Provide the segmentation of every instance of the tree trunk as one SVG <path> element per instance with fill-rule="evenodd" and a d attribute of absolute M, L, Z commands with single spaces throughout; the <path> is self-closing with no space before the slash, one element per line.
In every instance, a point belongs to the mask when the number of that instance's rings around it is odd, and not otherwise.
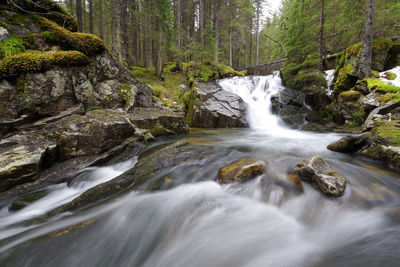
<path fill-rule="evenodd" d="M 83 27 L 82 12 L 82 7 L 81 0 L 75 0 L 75 11 L 77 19 L 77 21 L 79 25 L 79 32 L 81 32 L 83 31 Z"/>
<path fill-rule="evenodd" d="M 233 13 L 232 4 L 232 0 L 230 0 L 229 3 L 230 8 L 229 17 L 229 58 L 230 66 L 234 65 L 233 64 L 233 52 L 232 35 L 233 33 L 231 23 L 232 25 L 232 11 Z"/>
<path fill-rule="evenodd" d="M 203 50 L 204 46 L 204 30 L 205 12 L 205 0 L 200 0 L 199 9 L 199 26 L 201 47 Z"/>
<path fill-rule="evenodd" d="M 374 12 L 375 0 L 366 0 L 366 5 L 365 20 L 364 27 L 363 44 L 362 49 L 359 60 L 358 69 L 358 78 L 363 79 L 370 75 L 371 68 L 372 54 L 372 41 L 373 35 L 372 37 L 373 20 Z"/>
<path fill-rule="evenodd" d="M 99 8 L 99 33 L 100 37 L 104 42 L 104 29 L 103 12 L 103 5 L 102 0 L 98 0 Z"/>
<path fill-rule="evenodd" d="M 162 76 L 163 70 L 162 53 L 163 35 L 163 33 L 160 25 L 159 30 L 159 39 L 158 46 L 157 57 L 156 72 L 156 76 L 161 78 Z"/>
<path fill-rule="evenodd" d="M 325 70 L 326 66 L 325 61 L 325 51 L 324 34 L 324 30 L 325 16 L 324 11 L 325 7 L 325 0 L 320 0 L 321 4 L 320 16 L 320 20 L 319 39 L 319 47 L 320 59 L 321 69 L 324 70 Z"/>
<path fill-rule="evenodd" d="M 215 36 L 215 57 L 214 59 L 218 64 L 219 60 L 219 22 L 219 13 L 220 5 L 218 0 L 215 0 L 214 7 L 214 18 Z"/>
<path fill-rule="evenodd" d="M 115 1 L 111 6 L 112 19 L 111 24 L 112 44 L 112 53 L 117 60 L 120 61 L 120 28 L 119 30 L 120 22 L 120 6 L 119 8 L 120 1 Z"/>
<path fill-rule="evenodd" d="M 256 63 L 254 64 L 258 65 L 259 63 L 259 42 L 260 32 L 259 34 L 260 28 L 260 11 L 261 13 L 260 6 L 260 0 L 257 0 L 256 5 Z"/>
<path fill-rule="evenodd" d="M 89 32 L 93 34 L 94 33 L 93 22 L 93 0 L 88 0 L 89 8 Z"/>
<path fill-rule="evenodd" d="M 120 56 L 120 60 L 125 62 L 126 64 L 129 60 L 129 50 L 128 32 L 127 21 L 128 13 L 127 8 L 128 10 L 128 4 L 127 0 L 120 0 L 120 45 L 121 49 Z"/>

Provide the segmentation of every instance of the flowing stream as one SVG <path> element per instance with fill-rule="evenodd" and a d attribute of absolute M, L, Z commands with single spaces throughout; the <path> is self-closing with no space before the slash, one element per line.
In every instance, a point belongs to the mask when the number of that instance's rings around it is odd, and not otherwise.
<path fill-rule="evenodd" d="M 340 138 L 340 134 L 303 132 L 286 128 L 280 119 L 271 113 L 271 97 L 283 88 L 279 73 L 269 76 L 237 77 L 222 80 L 218 82 L 224 89 L 240 95 L 248 105 L 248 117 L 251 129 L 196 130 L 187 136 L 165 138 L 153 144 L 139 159 L 158 153 L 162 147 L 180 140 L 190 143 L 194 149 L 199 149 L 198 158 L 189 158 L 175 162 L 162 171 L 174 185 L 161 190 L 150 192 L 131 190 L 93 207 L 78 212 L 63 214 L 44 223 L 21 223 L 26 220 L 45 213 L 77 196 L 87 189 L 111 179 L 133 167 L 137 161 L 137 155 L 132 155 L 132 159 L 120 164 L 86 170 L 78 182 L 69 186 L 65 184 L 50 187 L 50 194 L 17 212 L 9 212 L 7 206 L 0 211 L 0 266 L 164 266 L 169 267 L 238 266 L 400 266 L 400 175 L 376 163 L 347 155 L 328 151 L 325 146 Z M 314 154 L 322 155 L 329 164 L 347 178 L 347 187 L 344 196 L 337 198 L 325 197 L 308 184 L 303 182 L 303 192 L 298 192 L 287 187 L 287 175 L 292 174 L 297 163 Z M 267 170 L 264 175 L 240 184 L 220 185 L 215 181 L 219 169 L 242 157 L 251 157 L 267 162 Z"/>

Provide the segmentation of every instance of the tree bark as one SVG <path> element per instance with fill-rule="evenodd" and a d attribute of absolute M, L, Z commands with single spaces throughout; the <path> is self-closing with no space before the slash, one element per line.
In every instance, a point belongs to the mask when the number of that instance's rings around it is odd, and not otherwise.
<path fill-rule="evenodd" d="M 325 15 L 324 11 L 325 7 L 325 0 L 320 0 L 321 7 L 320 12 L 320 20 L 319 39 L 319 48 L 320 58 L 321 70 L 323 70 L 326 68 L 325 59 L 325 51 L 324 32 Z"/>
<path fill-rule="evenodd" d="M 254 64 L 258 65 L 259 63 L 259 42 L 260 32 L 259 34 L 260 28 L 260 0 L 257 0 L 256 3 L 256 63 Z"/>
<path fill-rule="evenodd" d="M 111 24 L 112 44 L 112 53 L 117 60 L 120 61 L 120 22 L 120 2 L 119 0 L 112 3 L 111 8 L 111 13 L 112 19 Z"/>
<path fill-rule="evenodd" d="M 229 58 L 230 66 L 234 65 L 233 64 L 233 49 L 232 36 L 233 32 L 232 27 L 232 11 L 233 13 L 232 4 L 232 0 L 230 0 L 229 3 L 230 8 L 229 17 Z"/>
<path fill-rule="evenodd" d="M 125 62 L 126 64 L 129 60 L 129 48 L 127 20 L 128 14 L 128 4 L 127 0 L 120 0 L 120 45 L 121 49 L 120 56 L 120 60 Z"/>
<path fill-rule="evenodd" d="M 77 21 L 79 25 L 79 32 L 81 32 L 83 31 L 83 27 L 82 10 L 82 5 L 81 0 L 75 0 L 75 11 L 77 19 Z"/>
<path fill-rule="evenodd" d="M 219 13 L 220 5 L 218 0 L 215 0 L 214 7 L 214 18 L 215 36 L 215 55 L 214 59 L 218 64 L 219 60 L 219 22 Z"/>
<path fill-rule="evenodd" d="M 88 0 L 89 8 L 89 32 L 93 34 L 94 33 L 93 22 L 93 0 Z"/>
<path fill-rule="evenodd" d="M 358 69 L 358 78 L 363 79 L 370 75 L 371 68 L 372 54 L 372 41 L 373 35 L 372 37 L 373 20 L 374 12 L 375 0 L 366 0 L 366 4 L 365 21 L 364 25 L 363 44 L 362 49 L 359 60 Z"/>
<path fill-rule="evenodd" d="M 102 0 L 98 0 L 99 8 L 99 33 L 100 37 L 104 42 L 104 29 L 103 12 L 103 5 Z"/>

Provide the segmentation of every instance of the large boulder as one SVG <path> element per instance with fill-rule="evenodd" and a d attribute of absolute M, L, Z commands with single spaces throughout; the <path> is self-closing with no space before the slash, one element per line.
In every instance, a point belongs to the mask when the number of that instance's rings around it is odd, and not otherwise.
<path fill-rule="evenodd" d="M 380 106 L 374 109 L 368 116 L 363 125 L 363 131 L 368 131 L 372 129 L 377 121 L 391 121 L 393 116 L 395 117 L 399 117 L 400 120 L 400 102 L 390 102 L 382 106 Z"/>
<path fill-rule="evenodd" d="M 242 99 L 237 95 L 224 90 L 219 85 L 214 82 L 207 83 L 196 83 L 197 97 L 194 107 L 190 127 L 209 128 L 218 128 L 241 127 L 248 127 L 248 124 L 246 120 L 246 105 Z"/>
<path fill-rule="evenodd" d="M 121 65 L 106 51 L 90 59 L 90 64 L 86 66 L 64 67 L 60 67 L 56 66 L 50 70 L 40 73 L 30 73 L 21 75 L 17 80 L 3 80 L 0 84 L 0 101 L 2 104 L 0 108 L 0 119 L 11 118 L 15 119 L 24 114 L 30 114 L 36 117 L 54 116 L 69 107 L 79 103 L 82 103 L 86 109 L 99 106 L 106 108 L 122 108 L 128 110 L 135 106 L 151 107 L 152 103 L 151 92 L 150 88 L 135 78 L 132 73 Z"/>
<path fill-rule="evenodd" d="M 104 110 L 103 109 L 90 111 L 84 116 L 76 114 L 70 116 L 62 119 L 56 124 L 51 124 L 46 127 L 49 133 L 48 137 L 52 140 L 55 140 L 60 146 L 60 155 L 62 159 L 66 159 L 74 157 L 100 154 L 120 144 L 126 139 L 134 135 L 135 127 L 130 121 L 125 111 L 119 110 Z"/>
<path fill-rule="evenodd" d="M 279 92 L 279 94 L 272 97 L 271 98 L 272 107 L 273 113 L 279 115 L 282 120 L 289 126 L 295 128 L 299 128 L 304 124 L 306 115 L 310 112 L 305 105 L 305 94 L 299 90 L 295 90 L 286 88 Z"/>
<path fill-rule="evenodd" d="M 17 135 L 13 136 L 0 141 L 0 192 L 7 190 L 16 185 L 19 184 L 28 182 L 32 180 L 38 172 L 51 165 L 55 162 L 57 155 L 57 143 L 45 140 L 44 140 L 39 136 Z"/>
<path fill-rule="evenodd" d="M 226 184 L 239 181 L 243 181 L 254 177 L 258 175 L 263 173 L 265 168 L 265 163 L 261 161 L 249 158 L 245 158 L 240 160 L 236 161 L 225 167 L 219 170 L 219 174 L 218 179 L 221 184 Z"/>
<path fill-rule="evenodd" d="M 183 134 L 188 133 L 189 129 L 185 121 L 184 114 L 180 112 L 175 112 L 163 109 L 153 108 L 134 108 L 129 114 L 129 118 L 133 124 L 140 128 L 148 130 L 155 137 L 168 135 Z"/>
<path fill-rule="evenodd" d="M 400 168 L 400 120 L 395 120 L 393 121 L 375 121 L 374 125 L 370 131 L 358 136 L 347 136 L 329 145 L 328 149 L 339 152 L 351 153 L 383 162 L 394 168 Z"/>
<path fill-rule="evenodd" d="M 341 196 L 345 193 L 346 180 L 343 176 L 329 166 L 328 163 L 320 156 L 316 155 L 311 157 L 306 160 L 299 163 L 296 168 L 296 173 L 298 177 L 302 180 L 310 183 L 318 190 L 322 193 L 329 196 Z"/>

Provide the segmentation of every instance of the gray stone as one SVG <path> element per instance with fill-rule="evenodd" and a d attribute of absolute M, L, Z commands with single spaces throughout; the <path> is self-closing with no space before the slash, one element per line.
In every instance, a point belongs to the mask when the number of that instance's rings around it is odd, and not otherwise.
<path fill-rule="evenodd" d="M 298 177 L 302 180 L 310 183 L 318 190 L 322 193 L 329 196 L 341 196 L 345 193 L 346 180 L 343 176 L 329 166 L 328 163 L 320 156 L 316 155 L 309 158 L 305 161 L 299 163 L 296 168 L 296 173 Z"/>
<path fill-rule="evenodd" d="M 190 126 L 202 128 L 217 128 L 240 127 L 248 127 L 248 124 L 246 120 L 246 105 L 242 99 L 237 95 L 224 90 L 220 86 L 214 82 L 210 82 L 208 83 L 195 83 L 197 93 L 197 97 L 193 112 L 192 121 Z"/>
<path fill-rule="evenodd" d="M 4 40 L 10 37 L 10 35 L 6 28 L 0 26 L 0 41 Z"/>

